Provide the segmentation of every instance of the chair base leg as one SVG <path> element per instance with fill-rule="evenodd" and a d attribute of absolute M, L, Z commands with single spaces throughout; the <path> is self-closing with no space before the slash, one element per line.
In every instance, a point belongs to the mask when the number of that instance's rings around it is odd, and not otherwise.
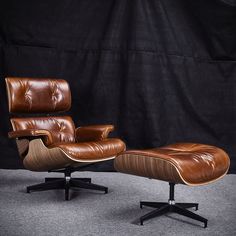
<path fill-rule="evenodd" d="M 96 190 L 100 191 L 104 191 L 105 194 L 109 193 L 108 192 L 108 188 L 103 186 L 94 184 L 79 180 L 80 179 L 71 179 L 70 184 L 71 187 L 79 188 L 88 189 Z"/>
<path fill-rule="evenodd" d="M 206 229 L 208 220 L 186 209 L 189 208 L 195 207 L 196 210 L 198 210 L 198 203 L 175 203 L 174 198 L 174 185 L 176 184 L 170 183 L 170 197 L 168 202 L 151 202 L 141 201 L 140 204 L 140 208 L 143 208 L 143 206 L 158 208 L 154 210 L 141 217 L 140 218 L 140 224 L 143 225 L 143 222 L 149 219 L 163 215 L 169 212 L 173 212 L 190 218 L 204 223 L 204 229 L 205 227 Z"/>
<path fill-rule="evenodd" d="M 27 193 L 29 193 L 33 191 L 43 191 L 57 189 L 64 189 L 65 193 L 65 200 L 69 200 L 70 199 L 69 194 L 70 189 L 74 189 L 76 190 L 81 188 L 86 189 L 90 189 L 94 190 L 103 191 L 108 194 L 108 188 L 103 186 L 98 185 L 91 183 L 91 178 L 71 178 L 71 172 L 67 171 L 69 172 L 65 172 L 65 177 L 63 178 L 45 178 L 45 182 L 27 187 Z"/>
<path fill-rule="evenodd" d="M 64 178 L 56 178 L 46 177 L 45 180 L 45 182 L 53 181 L 58 180 L 64 180 Z M 73 178 L 73 180 L 78 180 L 86 182 L 91 183 L 91 178 Z"/>
<path fill-rule="evenodd" d="M 197 203 L 177 203 L 175 204 L 181 207 L 186 209 L 189 208 L 193 208 L 194 207 L 197 212 L 199 204 Z"/>
<path fill-rule="evenodd" d="M 25 189 L 27 189 L 27 193 L 29 193 L 33 191 L 42 191 L 56 189 L 62 189 L 64 188 L 65 180 L 61 179 L 63 180 L 57 180 L 44 183 L 37 184 L 35 185 L 29 186 Z"/>

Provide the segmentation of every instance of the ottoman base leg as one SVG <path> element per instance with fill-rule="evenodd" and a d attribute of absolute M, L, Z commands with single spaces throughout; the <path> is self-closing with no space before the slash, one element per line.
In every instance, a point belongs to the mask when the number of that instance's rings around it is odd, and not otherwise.
<path fill-rule="evenodd" d="M 174 188 L 175 184 L 173 183 L 169 183 L 170 187 L 170 197 L 168 202 L 151 202 L 141 201 L 140 204 L 140 208 L 144 207 L 142 206 L 147 206 L 156 208 L 158 208 L 154 210 L 141 217 L 140 218 L 140 224 L 143 225 L 143 222 L 149 219 L 163 215 L 169 212 L 173 212 L 196 220 L 204 223 L 204 228 L 208 227 L 207 226 L 207 222 L 208 220 L 186 209 L 186 208 L 190 208 L 195 207 L 196 210 L 198 210 L 198 204 L 196 203 L 175 203 L 174 196 Z"/>

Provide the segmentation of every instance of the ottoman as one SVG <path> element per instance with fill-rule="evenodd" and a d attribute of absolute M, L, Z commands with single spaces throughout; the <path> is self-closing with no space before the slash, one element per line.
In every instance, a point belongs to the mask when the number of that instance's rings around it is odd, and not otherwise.
<path fill-rule="evenodd" d="M 146 150 L 132 150 L 121 153 L 116 158 L 114 164 L 117 171 L 130 174 L 161 180 L 169 182 L 169 198 L 168 202 L 152 202 L 140 201 L 140 209 L 144 206 L 154 207 L 156 209 L 145 215 L 140 218 L 140 223 L 142 226 L 144 221 L 164 214 L 168 212 L 174 212 L 199 221 L 204 223 L 204 227 L 207 227 L 207 219 L 206 219 L 186 209 L 194 207 L 198 211 L 198 203 L 175 203 L 174 194 L 174 190 L 175 184 L 183 184 L 191 186 L 197 186 L 211 183 L 223 177 L 227 173 L 230 164 L 230 160 L 227 154 L 221 149 L 217 147 L 203 144 L 189 143 L 177 143 L 162 147 Z"/>

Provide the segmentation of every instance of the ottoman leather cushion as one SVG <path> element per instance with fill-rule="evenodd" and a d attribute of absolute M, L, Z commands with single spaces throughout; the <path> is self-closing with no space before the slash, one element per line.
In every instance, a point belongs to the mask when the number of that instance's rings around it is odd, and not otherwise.
<path fill-rule="evenodd" d="M 162 180 L 175 183 L 179 183 L 193 186 L 205 184 L 212 182 L 222 177 L 227 173 L 230 164 L 230 160 L 227 154 L 221 149 L 217 147 L 203 144 L 191 143 L 177 143 L 162 147 L 146 150 L 132 150 L 121 153 L 116 157 L 114 165 L 116 169 L 120 172 L 156 179 Z"/>

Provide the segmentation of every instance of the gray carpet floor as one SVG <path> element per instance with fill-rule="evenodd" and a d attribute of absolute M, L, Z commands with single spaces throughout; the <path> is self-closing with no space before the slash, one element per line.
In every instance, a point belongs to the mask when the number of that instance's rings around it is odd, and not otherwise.
<path fill-rule="evenodd" d="M 50 173 L 38 173 L 25 170 L 0 170 L 0 235 L 8 236 L 20 235 L 27 236 L 40 235 L 44 236 L 49 235 L 120 235 L 151 235 L 178 235 L 182 236 L 187 235 L 236 235 L 236 175 L 228 175 L 217 182 L 209 185 L 198 187 L 190 187 L 182 185 L 176 185 L 176 201 L 181 202 L 199 202 L 199 208 L 197 213 L 208 219 L 208 228 L 204 229 L 202 223 L 172 213 L 161 217 L 150 220 L 144 223 L 144 227 L 138 224 L 138 218 L 153 209 L 146 207 L 139 209 L 139 200 L 156 201 L 166 201 L 168 198 L 168 183 L 156 180 L 152 180 L 140 177 L 116 173 L 98 173 L 90 172 L 74 173 L 72 177 L 92 177 L 93 182 L 99 184 L 104 185 L 109 187 L 109 193 L 105 194 L 90 190 L 83 190 L 72 192 L 70 201 L 64 201 L 62 190 L 54 190 L 42 192 L 34 192 L 28 195 L 25 191 L 25 186 L 42 182 L 45 176 L 54 177 L 61 176 L 60 174 Z"/>

